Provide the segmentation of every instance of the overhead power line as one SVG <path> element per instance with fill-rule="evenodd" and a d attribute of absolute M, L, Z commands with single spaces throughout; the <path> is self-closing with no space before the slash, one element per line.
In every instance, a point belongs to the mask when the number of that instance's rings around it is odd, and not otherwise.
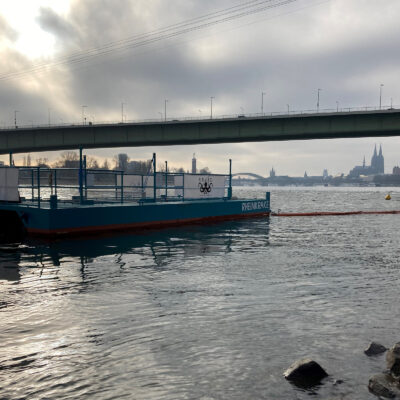
<path fill-rule="evenodd" d="M 51 62 L 37 64 L 28 69 L 0 75 L 0 81 L 20 78 L 26 75 L 44 71 L 52 67 L 64 65 L 68 65 L 73 66 L 89 62 L 93 59 L 103 57 L 115 53 L 149 45 L 156 42 L 169 39 L 195 31 L 202 30 L 220 24 L 225 23 L 252 15 L 260 13 L 264 11 L 293 3 L 299 0 L 252 0 L 241 4 L 210 13 L 162 28 L 116 41 L 58 58 Z"/>

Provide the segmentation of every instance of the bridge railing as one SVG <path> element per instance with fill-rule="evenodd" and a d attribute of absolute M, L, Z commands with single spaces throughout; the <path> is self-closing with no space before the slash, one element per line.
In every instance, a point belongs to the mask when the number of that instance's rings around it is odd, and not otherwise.
<path fill-rule="evenodd" d="M 4 123 L 0 126 L 0 130 L 25 129 L 45 128 L 70 127 L 89 127 L 107 125 L 141 124 L 146 123 L 158 123 L 162 124 L 167 123 L 198 121 L 223 120 L 231 119 L 252 118 L 260 118 L 288 116 L 298 116 L 312 114 L 350 113 L 355 112 L 387 111 L 389 110 L 398 111 L 400 106 L 396 105 L 383 105 L 381 106 L 369 106 L 347 107 L 326 108 L 299 110 L 273 111 L 268 112 L 228 114 L 213 116 L 214 117 L 204 115 L 198 116 L 185 116 L 177 117 L 173 116 L 166 118 L 124 120 L 124 122 L 118 121 L 102 121 L 98 120 L 94 121 L 76 122 L 65 122 L 54 124 L 39 124 L 22 122 L 14 125 L 7 125 Z"/>

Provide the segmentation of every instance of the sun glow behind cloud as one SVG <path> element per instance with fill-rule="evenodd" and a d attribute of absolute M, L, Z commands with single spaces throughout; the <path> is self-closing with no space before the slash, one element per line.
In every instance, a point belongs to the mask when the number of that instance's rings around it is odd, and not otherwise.
<path fill-rule="evenodd" d="M 55 1 L 49 0 L 2 0 L 0 4 L 0 13 L 7 21 L 11 28 L 15 30 L 18 35 L 16 41 L 12 43 L 11 48 L 31 59 L 36 59 L 44 57 L 48 57 L 52 55 L 54 51 L 55 39 L 52 35 L 42 30 L 36 20 L 41 7 L 50 7 L 59 14 L 66 14 L 69 9 L 71 0 L 59 0 Z"/>

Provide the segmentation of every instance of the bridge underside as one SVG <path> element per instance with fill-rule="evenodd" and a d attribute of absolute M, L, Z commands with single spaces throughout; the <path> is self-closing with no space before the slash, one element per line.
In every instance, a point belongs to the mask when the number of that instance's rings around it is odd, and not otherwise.
<path fill-rule="evenodd" d="M 272 117 L 261 117 L 159 122 L 57 126 L 0 130 L 0 154 L 47 151 L 74 149 L 81 147 L 85 149 L 96 148 L 184 145 L 249 142 L 347 138 L 368 137 L 400 136 L 400 109 L 368 112 L 343 112 L 324 114 L 303 114 Z"/>

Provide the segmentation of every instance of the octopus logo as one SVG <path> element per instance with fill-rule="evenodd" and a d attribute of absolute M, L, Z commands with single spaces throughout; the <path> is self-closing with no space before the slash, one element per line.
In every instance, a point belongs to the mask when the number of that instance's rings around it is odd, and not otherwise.
<path fill-rule="evenodd" d="M 212 189 L 213 184 L 206 181 L 203 183 L 199 182 L 199 189 L 201 193 L 206 194 L 210 193 Z"/>

